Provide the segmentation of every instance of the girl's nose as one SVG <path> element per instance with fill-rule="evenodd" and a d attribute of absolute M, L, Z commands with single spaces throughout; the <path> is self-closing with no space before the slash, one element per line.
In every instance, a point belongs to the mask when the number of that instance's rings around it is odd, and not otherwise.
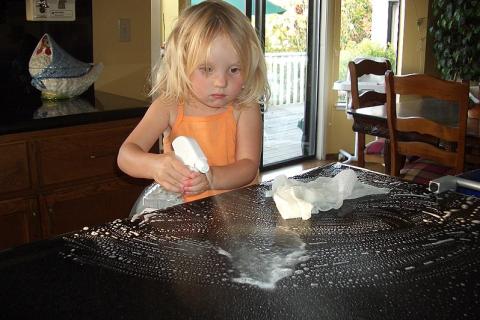
<path fill-rule="evenodd" d="M 216 74 L 214 80 L 214 85 L 217 87 L 226 87 L 227 83 L 226 75 L 223 73 L 220 72 Z"/>

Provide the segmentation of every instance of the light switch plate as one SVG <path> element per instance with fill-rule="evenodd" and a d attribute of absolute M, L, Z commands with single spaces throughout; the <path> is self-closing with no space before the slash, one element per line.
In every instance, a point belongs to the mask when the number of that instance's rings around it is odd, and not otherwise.
<path fill-rule="evenodd" d="M 122 42 L 129 42 L 131 39 L 131 20 L 126 18 L 120 18 L 118 21 L 118 31 L 119 41 Z"/>

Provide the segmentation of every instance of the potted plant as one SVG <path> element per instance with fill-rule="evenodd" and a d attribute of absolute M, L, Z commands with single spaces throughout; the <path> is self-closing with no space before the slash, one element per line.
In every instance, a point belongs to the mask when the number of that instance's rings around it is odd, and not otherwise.
<path fill-rule="evenodd" d="M 445 79 L 454 80 L 460 79 L 465 82 L 476 81 L 480 80 L 480 0 L 433 0 L 432 4 L 433 14 L 433 20 L 429 31 L 430 31 L 433 38 L 433 49 L 434 55 L 437 61 L 437 67 Z"/>

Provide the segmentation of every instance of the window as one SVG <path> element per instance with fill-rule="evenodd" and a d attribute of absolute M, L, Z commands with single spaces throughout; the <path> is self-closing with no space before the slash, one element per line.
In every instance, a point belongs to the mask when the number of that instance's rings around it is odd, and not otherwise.
<path fill-rule="evenodd" d="M 358 57 L 365 56 L 387 58 L 391 62 L 393 71 L 395 70 L 397 54 L 399 10 L 399 0 L 342 0 L 341 6 L 340 49 L 338 80 L 348 80 L 348 62 Z M 338 100 L 339 104 L 346 103 L 346 91 L 338 91 Z"/>

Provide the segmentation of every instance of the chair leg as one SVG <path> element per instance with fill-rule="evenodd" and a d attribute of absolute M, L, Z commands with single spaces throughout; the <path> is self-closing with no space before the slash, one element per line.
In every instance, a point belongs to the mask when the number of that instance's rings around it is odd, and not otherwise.
<path fill-rule="evenodd" d="M 387 138 L 385 141 L 384 152 L 384 156 L 385 172 L 386 174 L 391 175 L 391 159 L 390 146 L 391 148 L 390 142 Z"/>
<path fill-rule="evenodd" d="M 358 133 L 358 140 L 357 149 L 356 151 L 358 159 L 357 161 L 357 165 L 360 167 L 365 167 L 365 154 L 364 156 L 365 148 L 365 134 L 363 133 Z"/>
<path fill-rule="evenodd" d="M 400 171 L 403 167 L 403 165 L 405 161 L 405 157 L 400 156 L 402 155 L 397 155 L 397 157 L 391 159 L 392 163 L 391 164 L 391 175 L 394 176 L 399 177 L 400 175 Z"/>

